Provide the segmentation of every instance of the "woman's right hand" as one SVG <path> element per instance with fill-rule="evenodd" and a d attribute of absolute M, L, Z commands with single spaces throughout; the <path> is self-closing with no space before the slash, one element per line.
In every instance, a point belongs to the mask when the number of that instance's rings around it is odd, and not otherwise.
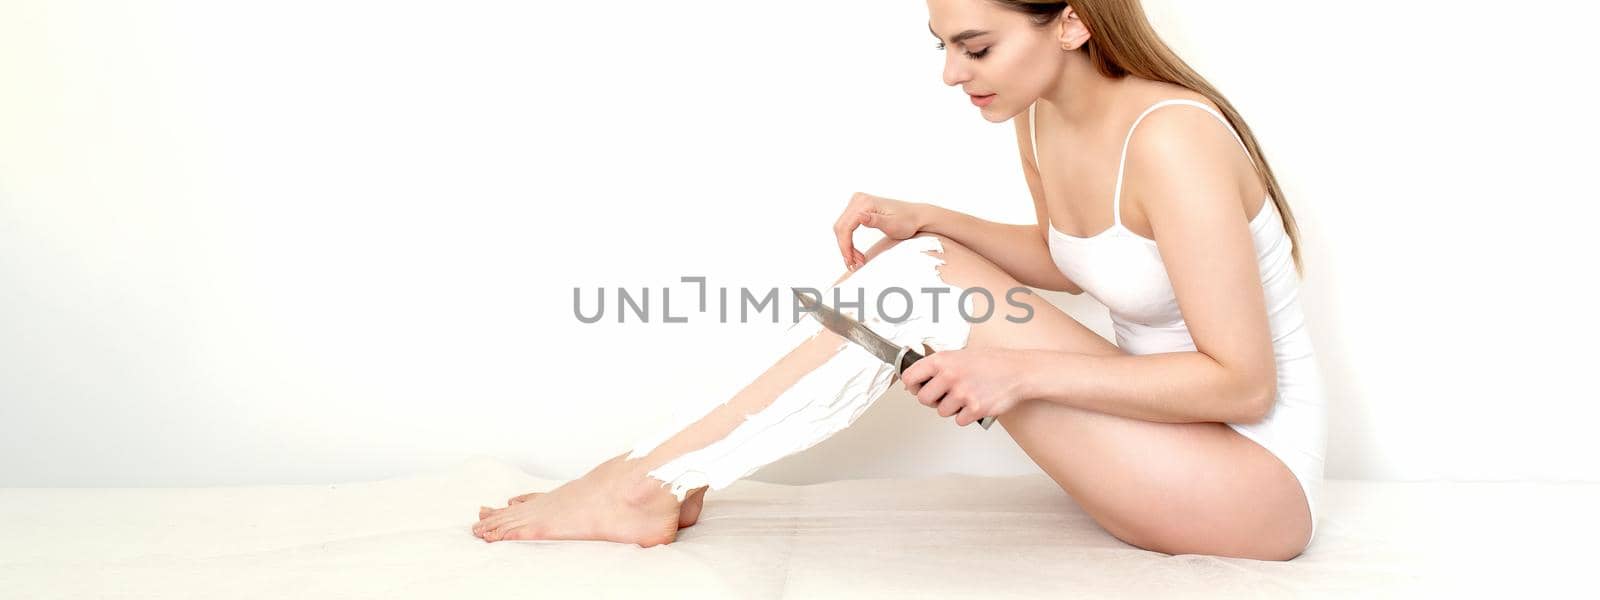
<path fill-rule="evenodd" d="M 852 197 L 833 227 L 842 256 L 848 269 L 853 271 L 866 263 L 866 256 L 853 247 L 853 233 L 858 227 L 865 226 L 880 230 L 890 239 L 903 240 L 915 235 L 924 224 L 921 204 L 890 199 L 857 192 Z"/>

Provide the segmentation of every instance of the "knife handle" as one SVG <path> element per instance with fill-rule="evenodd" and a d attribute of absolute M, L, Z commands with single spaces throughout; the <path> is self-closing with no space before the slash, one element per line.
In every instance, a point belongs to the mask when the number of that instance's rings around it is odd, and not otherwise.
<path fill-rule="evenodd" d="M 926 353 L 920 353 L 908 347 L 903 348 L 900 364 L 899 373 L 902 373 L 918 361 L 936 352 L 930 347 L 925 342 L 922 346 Z M 989 429 L 993 422 L 998 417 L 992 416 L 980 419 L 977 423 L 985 430 Z"/>

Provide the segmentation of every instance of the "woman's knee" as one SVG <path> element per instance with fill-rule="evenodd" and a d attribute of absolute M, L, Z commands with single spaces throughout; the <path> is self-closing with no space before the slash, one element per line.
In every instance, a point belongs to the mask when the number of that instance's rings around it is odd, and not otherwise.
<path fill-rule="evenodd" d="M 951 247 L 958 247 L 966 251 L 966 247 L 959 242 L 945 235 L 931 232 L 920 232 L 904 240 L 898 240 L 886 237 L 880 240 L 870 247 L 865 254 L 868 261 L 882 253 L 910 239 L 917 238 L 933 238 L 937 240 L 942 249 L 948 252 Z"/>
<path fill-rule="evenodd" d="M 931 238 L 936 244 L 920 243 L 911 245 L 938 259 L 937 274 L 942 282 L 962 288 L 977 287 L 988 288 L 991 293 L 998 291 L 1002 293 L 1022 285 L 990 260 L 958 241 L 942 234 L 922 232 L 903 240 L 883 239 L 872 246 L 866 253 L 869 263 L 875 257 L 900 246 L 910 240 Z"/>

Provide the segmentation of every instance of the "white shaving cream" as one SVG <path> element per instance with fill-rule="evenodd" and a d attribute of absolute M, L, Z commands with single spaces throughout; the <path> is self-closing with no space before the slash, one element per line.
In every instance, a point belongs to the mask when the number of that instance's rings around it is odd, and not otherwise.
<path fill-rule="evenodd" d="M 849 426 L 897 380 L 896 370 L 853 342 L 843 341 L 837 354 L 803 376 L 765 408 L 747 416 L 727 437 L 682 455 L 647 473 L 670 486 L 673 493 L 681 502 L 690 490 L 706 486 L 718 490 L 781 458 L 805 450 Z M 936 351 L 963 348 L 966 344 L 971 325 L 963 317 L 963 309 L 971 313 L 972 303 L 961 304 L 961 289 L 940 280 L 936 267 L 944 261 L 925 252 L 944 251 L 939 239 L 931 236 L 919 236 L 907 239 L 879 254 L 835 286 L 842 303 L 866 299 L 859 312 L 848 306 L 843 312 L 859 318 L 872 330 L 897 344 L 921 351 L 924 343 Z M 820 323 L 808 314 L 785 333 L 799 344 L 824 331 Z M 678 433 L 680 428 L 667 430 L 638 444 L 626 459 L 641 458 Z M 888 293 L 883 303 L 883 312 L 894 319 L 907 312 L 906 318 L 895 323 L 878 314 L 878 294 L 895 286 L 909 292 L 909 305 L 904 295 Z M 834 287 L 822 291 L 821 302 L 834 307 Z M 939 288 L 942 293 L 926 293 L 922 288 Z"/>

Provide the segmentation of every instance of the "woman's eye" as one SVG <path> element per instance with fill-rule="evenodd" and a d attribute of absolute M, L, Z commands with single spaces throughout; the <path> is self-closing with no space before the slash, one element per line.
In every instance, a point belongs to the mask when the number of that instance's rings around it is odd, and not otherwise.
<path fill-rule="evenodd" d="M 975 59 L 981 59 L 989 52 L 989 48 L 986 48 L 977 52 L 963 52 L 969 57 Z M 946 46 L 943 42 L 936 44 L 936 49 L 941 51 L 945 50 Z"/>

